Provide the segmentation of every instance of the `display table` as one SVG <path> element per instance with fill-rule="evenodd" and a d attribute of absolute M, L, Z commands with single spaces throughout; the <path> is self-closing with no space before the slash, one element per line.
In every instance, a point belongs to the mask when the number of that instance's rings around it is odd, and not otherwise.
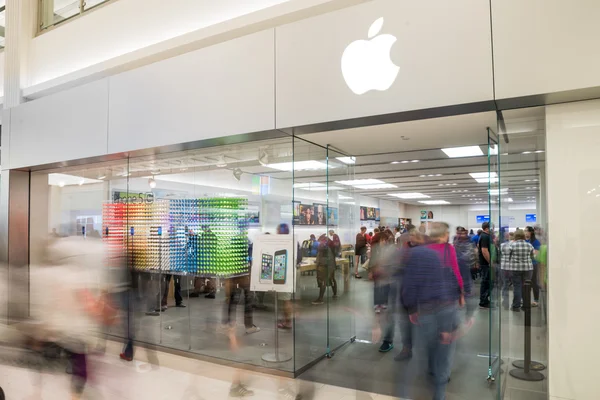
<path fill-rule="evenodd" d="M 349 264 L 349 260 L 346 258 L 336 258 L 336 266 L 341 267 L 344 280 L 344 292 L 347 292 L 349 288 L 349 270 L 350 272 Z M 312 257 L 306 257 L 303 261 L 299 266 L 299 271 L 302 273 L 316 271 L 317 267 L 316 262 L 316 258 Z"/>

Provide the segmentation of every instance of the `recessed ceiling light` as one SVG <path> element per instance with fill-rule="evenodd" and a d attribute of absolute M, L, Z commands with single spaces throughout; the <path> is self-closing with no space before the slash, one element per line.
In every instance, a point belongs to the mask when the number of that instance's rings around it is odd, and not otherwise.
<path fill-rule="evenodd" d="M 424 178 L 422 177 L 426 177 L 426 175 L 420 175 L 419 177 Z"/>
<path fill-rule="evenodd" d="M 498 196 L 502 194 L 506 194 L 508 192 L 508 188 L 503 188 L 501 189 L 489 189 L 488 191 L 491 196 Z"/>
<path fill-rule="evenodd" d="M 353 197 L 347 196 L 340 194 L 339 196 L 338 194 L 338 199 L 342 200 L 343 199 L 353 199 Z"/>
<path fill-rule="evenodd" d="M 385 183 L 381 183 L 379 184 L 375 184 L 359 185 L 355 185 L 353 186 L 357 189 L 365 190 L 374 189 L 380 189 L 397 188 L 397 186 L 393 184 Z"/>
<path fill-rule="evenodd" d="M 443 200 L 423 200 L 425 201 L 420 201 L 418 202 L 424 204 L 429 205 L 440 205 L 451 204 L 450 202 Z"/>
<path fill-rule="evenodd" d="M 356 160 L 355 157 L 336 157 L 336 159 L 346 164 L 355 164 Z"/>
<path fill-rule="evenodd" d="M 389 196 L 392 196 L 397 197 L 403 199 L 421 199 L 430 198 L 430 196 L 422 194 L 423 193 L 390 193 Z"/>
<path fill-rule="evenodd" d="M 319 161 L 311 160 L 307 160 L 305 161 L 300 161 L 280 163 L 271 164 L 267 164 L 266 167 L 278 170 L 285 171 L 289 172 L 295 170 L 295 171 L 316 170 L 324 170 L 328 168 L 327 164 Z M 334 168 L 333 166 L 329 166 L 329 168 Z"/>
<path fill-rule="evenodd" d="M 324 187 L 327 185 L 320 183 L 295 183 L 293 186 L 293 188 L 304 189 L 314 187 Z"/>
<path fill-rule="evenodd" d="M 442 174 L 435 174 L 436 177 L 438 177 L 442 176 Z"/>
<path fill-rule="evenodd" d="M 538 150 L 534 152 L 540 154 L 538 153 L 543 153 L 546 151 L 542 150 Z"/>
<path fill-rule="evenodd" d="M 522 154 L 530 154 L 533 152 L 529 151 L 526 151 L 522 152 Z"/>
<path fill-rule="evenodd" d="M 453 158 L 468 157 L 479 156 L 483 156 L 484 154 L 479 146 L 468 146 L 464 147 L 458 147 L 441 149 L 448 157 Z"/>
<path fill-rule="evenodd" d="M 398 164 L 401 162 L 395 161 L 394 161 L 389 164 Z"/>
<path fill-rule="evenodd" d="M 476 179 L 481 178 L 489 178 L 487 177 L 493 178 L 497 177 L 497 173 L 495 172 L 478 172 L 476 173 L 469 173 L 470 176 Z"/>
<path fill-rule="evenodd" d="M 405 164 L 411 162 L 407 160 L 403 160 L 405 161 L 401 161 L 401 163 Z"/>
<path fill-rule="evenodd" d="M 334 181 L 339 184 L 351 186 L 358 185 L 364 185 L 379 184 L 386 183 L 382 181 L 377 179 L 358 179 L 356 180 L 352 180 Z"/>
<path fill-rule="evenodd" d="M 413 163 L 417 163 L 421 160 L 414 160 L 410 161 Z"/>

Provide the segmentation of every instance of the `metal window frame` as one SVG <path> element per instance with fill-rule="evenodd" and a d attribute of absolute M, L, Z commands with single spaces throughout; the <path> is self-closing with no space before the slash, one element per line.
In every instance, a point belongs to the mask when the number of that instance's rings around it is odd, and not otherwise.
<path fill-rule="evenodd" d="M 38 5 L 37 28 L 36 37 L 53 30 L 65 23 L 73 21 L 78 19 L 104 7 L 119 1 L 120 0 L 107 0 L 88 9 L 85 9 L 86 4 L 86 0 L 79 0 L 79 13 L 48 26 L 44 28 L 44 7 L 46 0 L 39 0 Z"/>

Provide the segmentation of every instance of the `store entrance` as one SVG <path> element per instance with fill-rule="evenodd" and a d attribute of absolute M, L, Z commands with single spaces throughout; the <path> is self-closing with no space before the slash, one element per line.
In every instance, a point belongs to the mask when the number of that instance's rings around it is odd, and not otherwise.
<path fill-rule="evenodd" d="M 440 221 L 449 225 L 451 243 L 456 248 L 466 248 L 460 244 L 463 227 L 474 258 L 467 304 L 459 310 L 458 335 L 447 392 L 465 399 L 497 399 L 514 390 L 521 390 L 523 384 L 509 377 L 512 361 L 523 357 L 523 344 L 518 338 L 523 336 L 523 316 L 502 307 L 503 287 L 512 301 L 514 289 L 501 264 L 501 246 L 509 241 L 508 235 L 529 226 L 542 233 L 544 193 L 540 183 L 544 170 L 543 109 L 530 109 L 497 114 L 491 112 L 309 134 L 301 137 L 319 144 L 329 144 L 354 157 L 354 180 L 343 184 L 335 169 L 328 170 L 327 180 L 333 185 L 349 184 L 354 187 L 353 202 L 358 213 L 353 237 L 364 227 L 367 234 L 377 235 L 375 229 L 390 230 L 401 235 L 410 222 L 428 237 Z M 352 308 L 356 316 L 356 341 L 338 350 L 333 360 L 321 362 L 301 376 L 306 379 L 349 386 L 359 390 L 409 398 L 428 398 L 431 394 L 431 383 L 426 371 L 412 374 L 423 367 L 422 359 L 405 357 L 406 342 L 402 339 L 406 331 L 399 320 L 390 323 L 376 300 L 379 284 L 371 263 L 375 244 L 371 244 L 367 262 L 356 257 L 360 279 L 352 278 Z M 487 236 L 488 262 L 482 266 L 479 237 Z M 545 325 L 542 299 L 533 316 L 542 330 Z M 540 348 L 536 357 L 545 360 L 547 355 Z M 537 337 L 538 345 L 546 342 L 544 334 Z M 529 385 L 527 390 L 540 391 L 541 387 Z M 371 219 L 370 208 L 375 208 Z"/>

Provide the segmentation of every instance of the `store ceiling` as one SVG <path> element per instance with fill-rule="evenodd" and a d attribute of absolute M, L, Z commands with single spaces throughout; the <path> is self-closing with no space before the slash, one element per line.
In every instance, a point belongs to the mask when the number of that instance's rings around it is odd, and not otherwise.
<path fill-rule="evenodd" d="M 488 141 L 487 128 L 497 129 L 496 113 L 473 114 L 311 134 L 293 141 L 288 138 L 200 149 L 185 152 L 156 155 L 87 166 L 83 169 L 76 167 L 52 172 L 69 173 L 87 179 L 121 179 L 126 176 L 135 177 L 176 174 L 183 176 L 187 174 L 192 182 L 201 176 L 219 180 L 221 175 L 215 171 L 240 171 L 245 174 L 268 175 L 275 179 L 292 180 L 297 184 L 308 183 L 326 184 L 329 178 L 330 187 L 350 188 L 334 182 L 355 179 L 377 179 L 398 187 L 387 189 L 355 189 L 356 193 L 378 198 L 399 201 L 389 193 L 420 193 L 429 196 L 428 200 L 444 200 L 454 204 L 488 203 L 488 184 L 477 182 L 469 173 L 488 173 Z M 514 203 L 535 202 L 539 192 L 540 169 L 545 163 L 545 144 L 543 107 L 504 112 L 507 135 L 500 137 L 499 157 L 492 156 L 492 161 L 501 163 L 500 187 L 509 191 L 501 197 L 506 201 L 511 198 Z M 440 148 L 478 145 L 484 155 L 473 157 L 449 158 Z M 315 162 L 329 165 L 329 170 L 290 171 L 292 162 Z M 348 166 L 335 157 L 351 155 L 356 157 L 355 165 Z M 346 154 L 325 150 L 326 145 L 333 146 Z M 418 204 L 418 200 L 402 199 L 403 203 Z M 287 171 L 273 168 L 275 163 L 284 169 L 289 166 Z M 492 171 L 498 171 L 498 167 L 492 166 Z M 492 188 L 499 187 L 494 182 Z"/>

